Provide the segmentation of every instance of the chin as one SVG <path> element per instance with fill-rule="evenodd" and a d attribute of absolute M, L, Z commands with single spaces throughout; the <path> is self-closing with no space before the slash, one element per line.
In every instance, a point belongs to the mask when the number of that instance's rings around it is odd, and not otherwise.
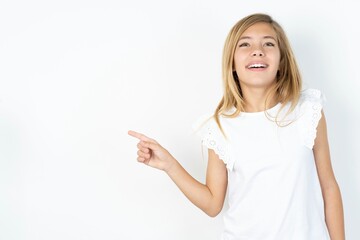
<path fill-rule="evenodd" d="M 241 87 L 245 87 L 264 88 L 268 88 L 275 84 L 276 80 L 264 81 L 264 79 L 259 80 L 255 79 L 254 79 L 250 82 L 240 82 Z"/>

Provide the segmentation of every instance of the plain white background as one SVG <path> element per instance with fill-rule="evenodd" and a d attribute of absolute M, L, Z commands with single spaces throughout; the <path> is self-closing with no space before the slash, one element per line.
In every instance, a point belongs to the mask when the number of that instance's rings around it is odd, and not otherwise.
<path fill-rule="evenodd" d="M 359 239 L 360 203 L 359 125 L 360 115 L 358 104 L 360 84 L 359 63 L 359 21 L 356 1 L 347 0 L 337 1 L 194 1 L 190 0 L 168 1 L 163 0 L 115 1 L 11 1 L 1 0 L 0 5 L 0 239 L 48 240 L 65 239 L 143 239 L 148 240 L 218 239 L 222 228 L 222 215 L 211 219 L 191 204 L 164 173 L 136 162 L 136 140 L 126 135 L 129 129 L 137 130 L 155 138 L 171 152 L 196 179 L 204 181 L 206 164 L 198 138 L 192 133 L 191 124 L 202 114 L 213 111 L 222 95 L 221 70 L 221 57 L 223 44 L 228 31 L 241 18 L 254 12 L 264 12 L 273 16 L 284 28 L 290 40 L 303 76 L 305 88 L 317 88 L 324 92 L 328 99 L 325 109 L 334 170 L 341 189 L 344 202 L 347 240 Z"/>

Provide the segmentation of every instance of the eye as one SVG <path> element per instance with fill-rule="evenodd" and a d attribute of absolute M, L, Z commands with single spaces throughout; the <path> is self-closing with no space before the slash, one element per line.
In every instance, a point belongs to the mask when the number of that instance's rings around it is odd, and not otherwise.
<path fill-rule="evenodd" d="M 265 45 L 266 46 L 274 47 L 276 45 L 274 43 L 270 42 L 266 42 Z"/>
<path fill-rule="evenodd" d="M 250 44 L 246 42 L 239 44 L 239 47 L 246 47 L 250 46 Z"/>

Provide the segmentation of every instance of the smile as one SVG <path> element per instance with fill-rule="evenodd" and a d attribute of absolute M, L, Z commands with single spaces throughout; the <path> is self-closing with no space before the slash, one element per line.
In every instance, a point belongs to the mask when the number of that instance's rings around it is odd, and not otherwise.
<path fill-rule="evenodd" d="M 254 64 L 250 64 L 245 67 L 248 69 L 256 69 L 263 68 L 267 68 L 268 66 L 267 64 L 259 63 L 252 63 Z"/>

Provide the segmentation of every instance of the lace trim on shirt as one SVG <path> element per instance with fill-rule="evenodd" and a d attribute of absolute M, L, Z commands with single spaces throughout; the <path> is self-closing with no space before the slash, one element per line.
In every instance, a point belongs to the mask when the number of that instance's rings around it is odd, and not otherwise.
<path fill-rule="evenodd" d="M 304 114 L 304 119 L 302 128 L 305 132 L 304 133 L 304 143 L 308 148 L 313 149 L 314 143 L 317 133 L 317 128 L 319 121 L 321 118 L 321 112 L 325 98 L 323 94 L 319 90 L 313 89 L 308 89 L 303 92 L 303 102 L 302 106 Z"/>
<path fill-rule="evenodd" d="M 200 136 L 202 145 L 208 148 L 208 149 L 212 149 L 225 164 L 227 168 L 227 169 L 232 170 L 234 165 L 230 160 L 229 150 L 225 139 L 220 130 L 217 126 L 215 121 L 212 119 L 206 118 L 208 119 L 204 121 L 205 117 L 203 117 L 197 121 L 193 126 L 193 128 L 199 136 Z"/>
<path fill-rule="evenodd" d="M 229 160 L 229 155 L 226 146 L 225 146 L 217 141 L 216 138 L 214 131 L 209 125 L 207 128 L 207 132 L 203 138 L 202 141 L 202 145 L 203 145 L 210 149 L 213 149 L 214 151 L 225 164 L 226 164 L 227 168 L 231 170 L 233 166 L 233 164 L 231 164 Z"/>

